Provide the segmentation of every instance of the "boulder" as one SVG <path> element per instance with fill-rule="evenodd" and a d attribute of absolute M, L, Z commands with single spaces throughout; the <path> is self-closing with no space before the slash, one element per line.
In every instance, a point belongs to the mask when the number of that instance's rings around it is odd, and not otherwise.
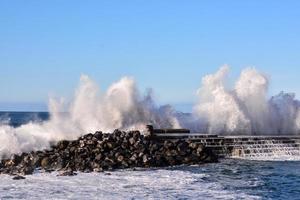
<path fill-rule="evenodd" d="M 14 180 L 22 180 L 26 178 L 23 176 L 17 175 L 12 178 Z"/>

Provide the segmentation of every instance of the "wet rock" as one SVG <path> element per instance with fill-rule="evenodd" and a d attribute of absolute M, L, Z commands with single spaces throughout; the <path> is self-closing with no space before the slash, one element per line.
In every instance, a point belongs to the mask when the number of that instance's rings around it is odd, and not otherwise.
<path fill-rule="evenodd" d="M 64 168 L 65 166 L 66 161 L 65 160 L 63 157 L 57 157 L 57 160 L 56 158 L 55 162 L 52 163 L 52 167 L 58 169 Z"/>
<path fill-rule="evenodd" d="M 96 172 L 101 173 L 99 172 L 104 172 L 103 168 L 99 167 L 96 167 L 96 169 L 95 167 L 93 171 Z"/>
<path fill-rule="evenodd" d="M 199 144 L 196 150 L 197 155 L 201 155 L 201 153 L 202 153 L 204 148 L 203 145 L 200 144 L 200 146 Z"/>
<path fill-rule="evenodd" d="M 198 145 L 196 145 L 198 144 L 194 142 L 190 142 L 189 145 L 190 148 L 192 149 L 196 149 Z"/>
<path fill-rule="evenodd" d="M 66 148 L 68 147 L 66 146 L 68 146 L 70 142 L 65 140 L 61 140 L 63 141 L 58 142 L 57 147 L 58 149 L 62 150 Z"/>
<path fill-rule="evenodd" d="M 145 164 L 149 162 L 150 161 L 150 157 L 147 155 L 143 155 L 143 163 Z"/>
<path fill-rule="evenodd" d="M 98 139 L 98 140 L 102 140 L 103 138 L 103 133 L 101 131 L 97 131 L 96 133 L 95 131 L 94 137 Z"/>
<path fill-rule="evenodd" d="M 42 158 L 37 154 L 32 157 L 32 161 L 31 162 L 33 167 L 36 168 L 37 168 L 41 166 L 41 162 Z"/>
<path fill-rule="evenodd" d="M 22 167 L 19 171 L 20 174 L 25 175 L 29 175 L 33 173 L 34 171 L 34 167 L 32 166 L 26 166 Z"/>
<path fill-rule="evenodd" d="M 78 174 L 71 170 L 67 170 L 69 171 L 64 171 L 59 173 L 58 176 L 74 176 Z"/>
<path fill-rule="evenodd" d="M 15 164 L 14 160 L 10 159 L 6 160 L 4 162 L 4 167 L 8 168 L 9 167 L 15 166 Z"/>
<path fill-rule="evenodd" d="M 16 180 L 21 180 L 25 179 L 25 177 L 18 175 L 16 176 L 15 176 L 11 179 Z"/>
<path fill-rule="evenodd" d="M 48 167 L 50 163 L 50 159 L 48 157 L 44 157 L 41 161 L 41 167 L 44 168 L 48 168 Z"/>
<path fill-rule="evenodd" d="M 124 156 L 120 155 L 117 157 L 117 161 L 120 162 L 122 162 L 124 160 Z"/>
<path fill-rule="evenodd" d="M 12 155 L 10 159 L 12 163 L 11 164 L 16 166 L 17 165 L 22 161 L 22 155 L 20 155 L 14 154 L 16 155 Z"/>
<path fill-rule="evenodd" d="M 99 153 L 99 155 L 98 153 L 96 157 L 95 155 L 95 160 L 99 162 L 99 160 L 100 162 L 102 158 L 102 154 Z"/>
<path fill-rule="evenodd" d="M 134 145 L 137 141 L 137 138 L 132 137 L 130 138 L 129 139 L 129 143 L 130 145 Z"/>

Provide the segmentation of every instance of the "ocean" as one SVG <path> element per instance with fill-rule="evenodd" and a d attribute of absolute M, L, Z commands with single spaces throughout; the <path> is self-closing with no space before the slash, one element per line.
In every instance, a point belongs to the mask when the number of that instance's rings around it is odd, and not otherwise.
<path fill-rule="evenodd" d="M 80 173 L 76 176 L 72 177 L 59 177 L 56 172 L 48 174 L 37 171 L 32 175 L 27 176 L 25 180 L 14 181 L 9 175 L 0 175 L 0 199 L 287 199 L 300 199 L 300 161 L 287 161 L 283 159 L 279 162 L 277 157 L 276 161 L 232 159 L 223 159 L 218 163 L 189 166 L 184 166 L 165 168 L 119 170 L 107 173 Z M 49 113 L 15 112 L 1 112 L 0 117 L 3 122 L 15 127 L 20 126 L 31 121 L 43 121 L 49 119 Z"/>
<path fill-rule="evenodd" d="M 13 127 L 18 127 L 24 124 L 26 124 L 30 122 L 41 122 L 49 119 L 49 113 L 47 112 L 0 112 L 0 121 L 1 121 L 6 124 L 8 124 Z"/>

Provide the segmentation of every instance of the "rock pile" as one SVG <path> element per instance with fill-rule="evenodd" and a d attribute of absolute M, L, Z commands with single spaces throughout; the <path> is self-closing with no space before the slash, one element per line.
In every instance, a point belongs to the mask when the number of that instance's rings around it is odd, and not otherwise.
<path fill-rule="evenodd" d="M 158 141 L 150 137 L 144 136 L 138 131 L 125 132 L 117 130 L 110 134 L 99 132 L 85 135 L 73 141 L 61 141 L 52 146 L 50 150 L 38 151 L 27 153 L 23 153 L 20 155 L 14 155 L 9 159 L 5 159 L 0 162 L 0 173 L 15 175 L 25 175 L 32 174 L 35 169 L 41 169 L 50 172 L 54 170 L 61 171 L 60 175 L 76 175 L 75 171 L 86 172 L 91 172 L 93 171 L 100 172 L 118 169 L 141 167 L 145 168 L 154 167 L 162 167 L 179 165 L 184 164 L 196 164 L 208 162 L 213 162 L 217 161 L 217 157 L 210 151 L 201 144 L 190 141 L 180 140 L 172 140 Z"/>

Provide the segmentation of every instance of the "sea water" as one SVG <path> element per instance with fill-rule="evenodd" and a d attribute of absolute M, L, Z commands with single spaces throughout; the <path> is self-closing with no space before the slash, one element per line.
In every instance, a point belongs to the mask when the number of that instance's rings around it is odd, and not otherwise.
<path fill-rule="evenodd" d="M 58 177 L 56 172 L 50 173 L 44 173 L 37 171 L 32 175 L 26 176 L 26 180 L 13 181 L 11 176 L 5 175 L 0 175 L 0 199 L 300 199 L 300 161 L 287 161 L 284 157 L 281 161 L 277 156 L 276 161 L 272 161 L 239 159 L 226 159 L 222 160 L 218 163 L 189 166 L 184 166 L 164 168 L 119 170 L 107 173 L 80 173 L 76 176 L 72 177 Z M 48 120 L 48 113 L 1 113 L 0 117 L 11 119 L 7 122 L 14 126 L 18 126 L 29 121 L 42 120 Z"/>
<path fill-rule="evenodd" d="M 0 175 L 0 199 L 300 199 L 300 162 L 277 162 L 253 161 L 228 159 L 229 160 L 222 160 L 218 163 L 195 166 L 183 166 L 171 168 L 126 170 L 120 170 L 108 173 L 80 173 L 76 176 L 70 177 L 66 177 L 56 176 L 57 173 L 50 174 L 38 172 L 32 175 L 27 176 L 25 180 L 14 181 L 9 175 Z"/>

